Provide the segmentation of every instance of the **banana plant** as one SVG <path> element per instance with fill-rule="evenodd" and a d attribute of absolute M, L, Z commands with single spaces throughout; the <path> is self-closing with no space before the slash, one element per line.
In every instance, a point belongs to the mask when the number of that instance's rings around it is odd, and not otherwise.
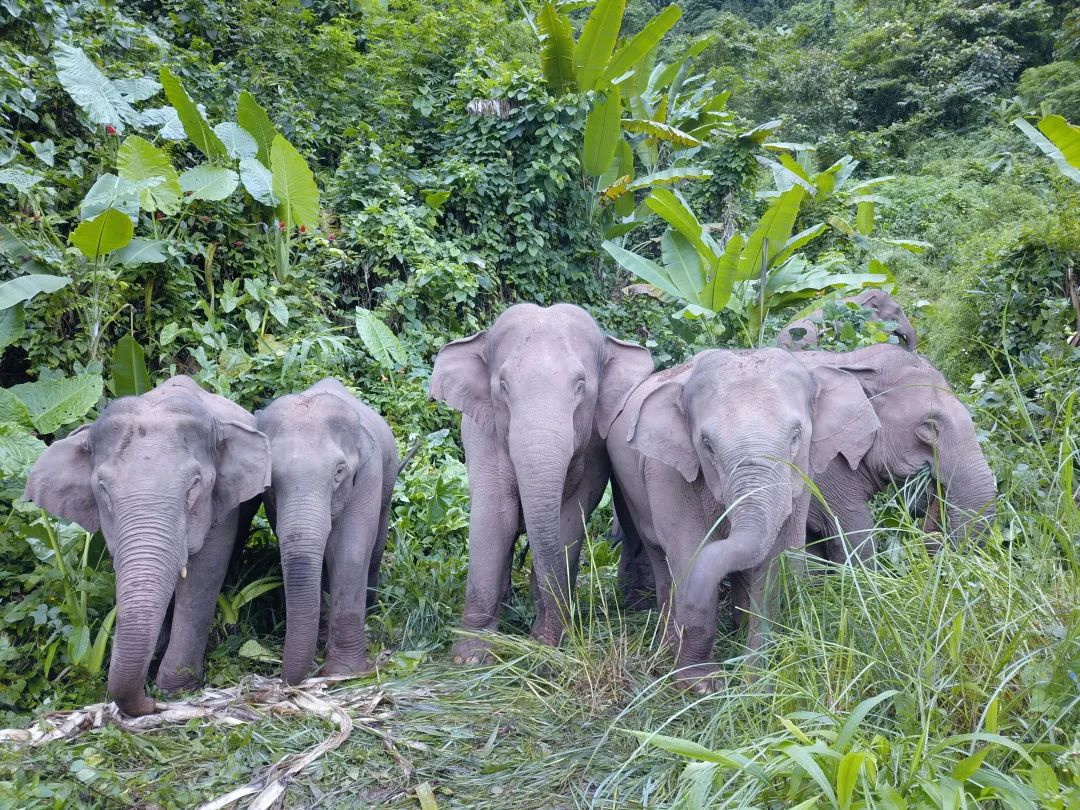
<path fill-rule="evenodd" d="M 1080 127 L 1071 124 L 1060 115 L 1046 115 L 1039 120 L 1036 128 L 1022 118 L 1015 119 L 1013 123 L 1045 154 L 1053 160 L 1062 174 L 1074 182 L 1080 183 Z"/>

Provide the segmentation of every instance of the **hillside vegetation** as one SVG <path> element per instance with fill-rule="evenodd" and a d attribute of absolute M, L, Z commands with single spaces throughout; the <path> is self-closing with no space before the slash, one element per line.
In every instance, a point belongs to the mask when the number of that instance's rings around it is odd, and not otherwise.
<path fill-rule="evenodd" d="M 381 668 L 370 678 L 319 685 L 309 697 L 278 689 L 285 609 L 277 544 L 263 515 L 232 563 L 212 629 L 204 714 L 178 715 L 150 733 L 110 723 L 37 746 L 0 742 L 0 807 L 196 806 L 250 783 L 265 788 L 268 765 L 332 740 L 282 782 L 284 807 L 483 807 L 1080 808 L 1080 132 L 1080 49 L 1080 9 L 1065 0 L 720 0 L 560 2 L 460 0 L 0 0 L 0 727 L 28 728 L 44 714 L 104 701 L 115 581 L 103 540 L 19 500 L 30 467 L 47 444 L 95 417 L 107 402 L 183 373 L 250 410 L 329 376 L 339 378 L 388 419 L 402 451 L 420 445 L 396 486 L 379 603 L 366 625 Z M 930 555 L 908 491 L 885 492 L 875 504 L 881 565 L 783 577 L 783 601 L 759 678 L 704 697 L 673 689 L 654 612 L 623 612 L 616 582 L 619 549 L 608 541 L 609 498 L 590 519 L 570 636 L 558 650 L 532 643 L 527 554 L 523 548 L 492 667 L 461 669 L 448 660 L 464 597 L 469 498 L 456 415 L 427 399 L 432 357 L 445 342 L 481 330 L 514 301 L 579 303 L 611 334 L 647 345 L 662 368 L 706 348 L 768 345 L 784 323 L 862 286 L 891 286 L 919 331 L 920 345 L 970 407 L 1000 492 L 996 524 L 985 543 Z M 823 345 L 839 350 L 889 340 L 887 327 L 834 304 Z M 742 635 L 722 626 L 717 660 L 738 662 Z"/>

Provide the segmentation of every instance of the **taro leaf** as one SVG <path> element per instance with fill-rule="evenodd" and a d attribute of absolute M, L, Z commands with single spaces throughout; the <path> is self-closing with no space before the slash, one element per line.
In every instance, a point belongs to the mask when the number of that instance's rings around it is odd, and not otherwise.
<path fill-rule="evenodd" d="M 87 115 L 93 123 L 114 127 L 118 133 L 123 134 L 125 123 L 137 121 L 138 115 L 118 89 L 93 63 L 81 49 L 57 41 L 53 55 L 57 71 L 57 77 L 64 89 Z"/>
<path fill-rule="evenodd" d="M 45 444 L 25 431 L 13 425 L 0 424 L 0 477 L 9 482 L 16 480 L 24 481 L 31 466 L 46 448 Z"/>
<path fill-rule="evenodd" d="M 242 157 L 240 161 L 240 179 L 248 193 L 257 201 L 265 205 L 273 207 L 277 205 L 278 201 L 274 196 L 272 190 L 272 174 L 258 159 L 251 157 Z"/>
<path fill-rule="evenodd" d="M 188 137 L 205 156 L 212 161 L 225 159 L 228 155 L 225 146 L 207 123 L 202 114 L 185 91 L 180 81 L 167 67 L 162 67 L 159 76 L 167 97 L 177 114 Z"/>
<path fill-rule="evenodd" d="M 140 395 L 149 391 L 151 386 L 145 360 L 145 352 L 129 332 L 117 342 L 112 355 L 112 387 L 114 395 L 118 397 Z"/>
<path fill-rule="evenodd" d="M 270 313 L 281 326 L 286 327 L 289 321 L 290 312 L 282 300 L 274 298 L 268 304 L 268 308 Z"/>
<path fill-rule="evenodd" d="M 128 245 L 120 249 L 116 254 L 116 259 L 126 266 L 132 267 L 150 263 L 163 263 L 167 258 L 164 248 L 167 243 L 163 240 L 133 239 Z"/>
<path fill-rule="evenodd" d="M 221 122 L 214 127 L 214 132 L 224 145 L 230 157 L 235 160 L 243 158 L 253 158 L 258 152 L 258 144 L 253 136 L 238 124 L 230 122 Z"/>
<path fill-rule="evenodd" d="M 134 183 L 112 174 L 105 174 L 98 177 L 93 186 L 80 203 L 80 219 L 85 220 L 92 219 L 108 209 L 114 209 L 124 213 L 133 220 L 137 219 L 139 208 L 139 187 Z"/>
<path fill-rule="evenodd" d="M 108 253 L 123 247 L 132 241 L 134 229 L 131 219 L 124 214 L 114 209 L 108 209 L 93 219 L 82 222 L 69 236 L 69 241 L 89 259 L 93 261 Z"/>
<path fill-rule="evenodd" d="M 392 370 L 407 363 L 407 354 L 401 342 L 385 324 L 372 312 L 359 306 L 355 314 L 355 325 L 361 341 L 372 358 L 382 367 L 387 370 Z"/>
<path fill-rule="evenodd" d="M 102 395 L 104 379 L 98 374 L 84 374 L 79 376 L 38 381 L 12 386 L 9 390 L 26 405 L 35 428 L 40 434 L 50 434 L 62 427 L 80 420 L 94 407 Z"/>
<path fill-rule="evenodd" d="M 245 90 L 240 93 L 237 108 L 237 116 L 238 124 L 254 138 L 258 146 L 257 158 L 265 166 L 270 164 L 270 152 L 274 138 L 279 134 L 276 128 L 265 111 L 257 102 L 251 94 Z"/>
<path fill-rule="evenodd" d="M 273 141 L 270 154 L 270 167 L 272 174 L 272 188 L 274 196 L 278 199 L 277 216 L 290 229 L 299 225 L 313 230 L 318 225 L 319 211 L 319 192 L 308 163 L 284 137 L 277 135 Z"/>
<path fill-rule="evenodd" d="M 133 103 L 143 101 L 152 97 L 162 90 L 162 84 L 148 77 L 113 80 L 112 84 L 128 102 Z"/>
<path fill-rule="evenodd" d="M 158 135 L 167 140 L 179 141 L 186 137 L 183 126 L 175 109 L 170 106 L 143 110 L 139 115 L 139 125 L 147 127 L 158 127 Z"/>
<path fill-rule="evenodd" d="M 0 352 L 8 346 L 21 339 L 25 330 L 25 323 L 24 308 L 20 302 L 12 306 L 0 310 Z"/>
<path fill-rule="evenodd" d="M 230 169 L 201 164 L 182 173 L 179 178 L 179 184 L 185 195 L 195 199 L 214 201 L 226 199 L 236 188 L 239 179 L 236 172 Z"/>
<path fill-rule="evenodd" d="M 0 183 L 12 186 L 20 193 L 24 194 L 40 182 L 44 181 L 44 177 L 22 168 L 16 166 L 0 169 Z"/>
<path fill-rule="evenodd" d="M 34 141 L 29 144 L 31 148 L 39 160 L 49 166 L 54 166 L 56 147 L 55 143 L 52 139 L 48 139 L 42 142 L 40 141 Z"/>
<path fill-rule="evenodd" d="M 15 278 L 0 284 L 0 310 L 4 311 L 30 300 L 39 293 L 49 293 L 60 289 L 70 283 L 70 277 L 41 274 L 30 274 Z"/>
<path fill-rule="evenodd" d="M 29 411 L 24 403 L 9 389 L 0 388 L 0 423 L 15 425 L 28 429 L 33 429 L 33 422 Z"/>
<path fill-rule="evenodd" d="M 139 136 L 133 135 L 125 139 L 117 152 L 117 170 L 121 178 L 138 186 L 138 198 L 140 206 L 147 211 L 161 211 L 166 214 L 176 214 L 180 208 L 181 189 L 178 180 L 178 175 L 166 153 Z"/>

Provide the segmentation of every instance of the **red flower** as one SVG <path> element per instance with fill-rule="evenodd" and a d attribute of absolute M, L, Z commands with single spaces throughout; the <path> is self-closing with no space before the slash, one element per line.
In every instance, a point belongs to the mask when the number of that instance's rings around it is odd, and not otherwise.
<path fill-rule="evenodd" d="M 279 230 L 284 231 L 286 228 L 286 224 L 282 221 L 278 221 L 277 225 L 278 225 Z"/>
<path fill-rule="evenodd" d="M 328 240 L 331 242 L 335 241 L 336 237 L 333 233 L 329 233 L 331 234 L 328 234 Z"/>
<path fill-rule="evenodd" d="M 158 220 L 163 220 L 164 216 L 163 212 L 160 211 L 156 212 L 155 217 Z"/>
<path fill-rule="evenodd" d="M 306 227 L 303 223 L 299 227 L 299 231 L 301 234 L 306 233 Z"/>
<path fill-rule="evenodd" d="M 107 134 L 113 136 L 117 134 L 117 130 L 113 125 L 109 124 L 110 125 L 106 125 L 106 130 Z"/>
<path fill-rule="evenodd" d="M 234 247 L 238 249 L 243 247 L 244 246 L 244 242 L 242 240 L 238 240 L 234 242 Z"/>
<path fill-rule="evenodd" d="M 209 223 L 210 219 L 211 218 L 207 215 L 201 215 L 199 218 L 202 223 L 207 224 Z"/>

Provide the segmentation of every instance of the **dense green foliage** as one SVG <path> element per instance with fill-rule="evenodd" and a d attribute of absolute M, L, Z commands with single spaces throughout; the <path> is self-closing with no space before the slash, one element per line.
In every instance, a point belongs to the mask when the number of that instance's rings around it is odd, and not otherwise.
<path fill-rule="evenodd" d="M 577 3 L 392 0 L 170 0 L 151 2 L 3 0 L 0 11 L 0 718 L 26 726 L 37 712 L 101 700 L 112 620 L 113 578 L 102 540 L 18 500 L 29 467 L 48 441 L 91 419 L 106 402 L 182 372 L 249 408 L 333 375 L 386 416 L 403 448 L 420 439 L 422 449 L 398 481 L 380 604 L 367 623 L 375 647 L 391 650 L 378 677 L 395 708 L 386 740 L 362 732 L 307 772 L 286 796 L 300 804 L 354 805 L 342 782 L 364 784 L 361 800 L 414 806 L 427 783 L 441 806 L 610 806 L 1073 807 L 1080 799 L 1078 763 L 1080 462 L 1075 415 L 1080 408 L 1080 186 L 1070 175 L 1069 132 L 1042 126 L 1048 119 L 1080 121 L 1080 13 L 1067 2 L 995 0 L 683 0 L 680 14 L 653 0 L 621 4 Z M 463 600 L 469 493 L 453 415 L 426 400 L 431 360 L 443 342 L 481 329 L 512 301 L 581 303 L 613 334 L 647 344 L 662 367 L 705 347 L 758 345 L 823 297 L 890 283 L 920 332 L 920 344 L 971 406 L 1002 495 L 998 524 L 985 547 L 924 555 L 922 534 L 892 492 L 877 507 L 886 551 L 881 568 L 785 580 L 785 603 L 762 680 L 695 701 L 670 690 L 652 616 L 619 613 L 606 505 L 593 516 L 574 633 L 559 652 L 520 638 L 531 617 L 526 573 L 518 570 L 494 669 L 451 672 L 444 658 Z M 0 751 L 0 807 L 143 802 L 186 806 L 224 793 L 268 764 L 325 736 L 318 722 L 275 716 L 244 727 L 179 726 L 147 737 L 111 728 L 41 749 Z M 272 674 L 283 637 L 284 603 L 273 536 L 263 517 L 232 563 L 210 642 L 209 682 L 229 686 L 251 670 Z M 866 314 L 826 302 L 825 346 L 841 350 L 889 338 Z M 738 633 L 721 636 L 720 659 L 737 656 Z"/>

